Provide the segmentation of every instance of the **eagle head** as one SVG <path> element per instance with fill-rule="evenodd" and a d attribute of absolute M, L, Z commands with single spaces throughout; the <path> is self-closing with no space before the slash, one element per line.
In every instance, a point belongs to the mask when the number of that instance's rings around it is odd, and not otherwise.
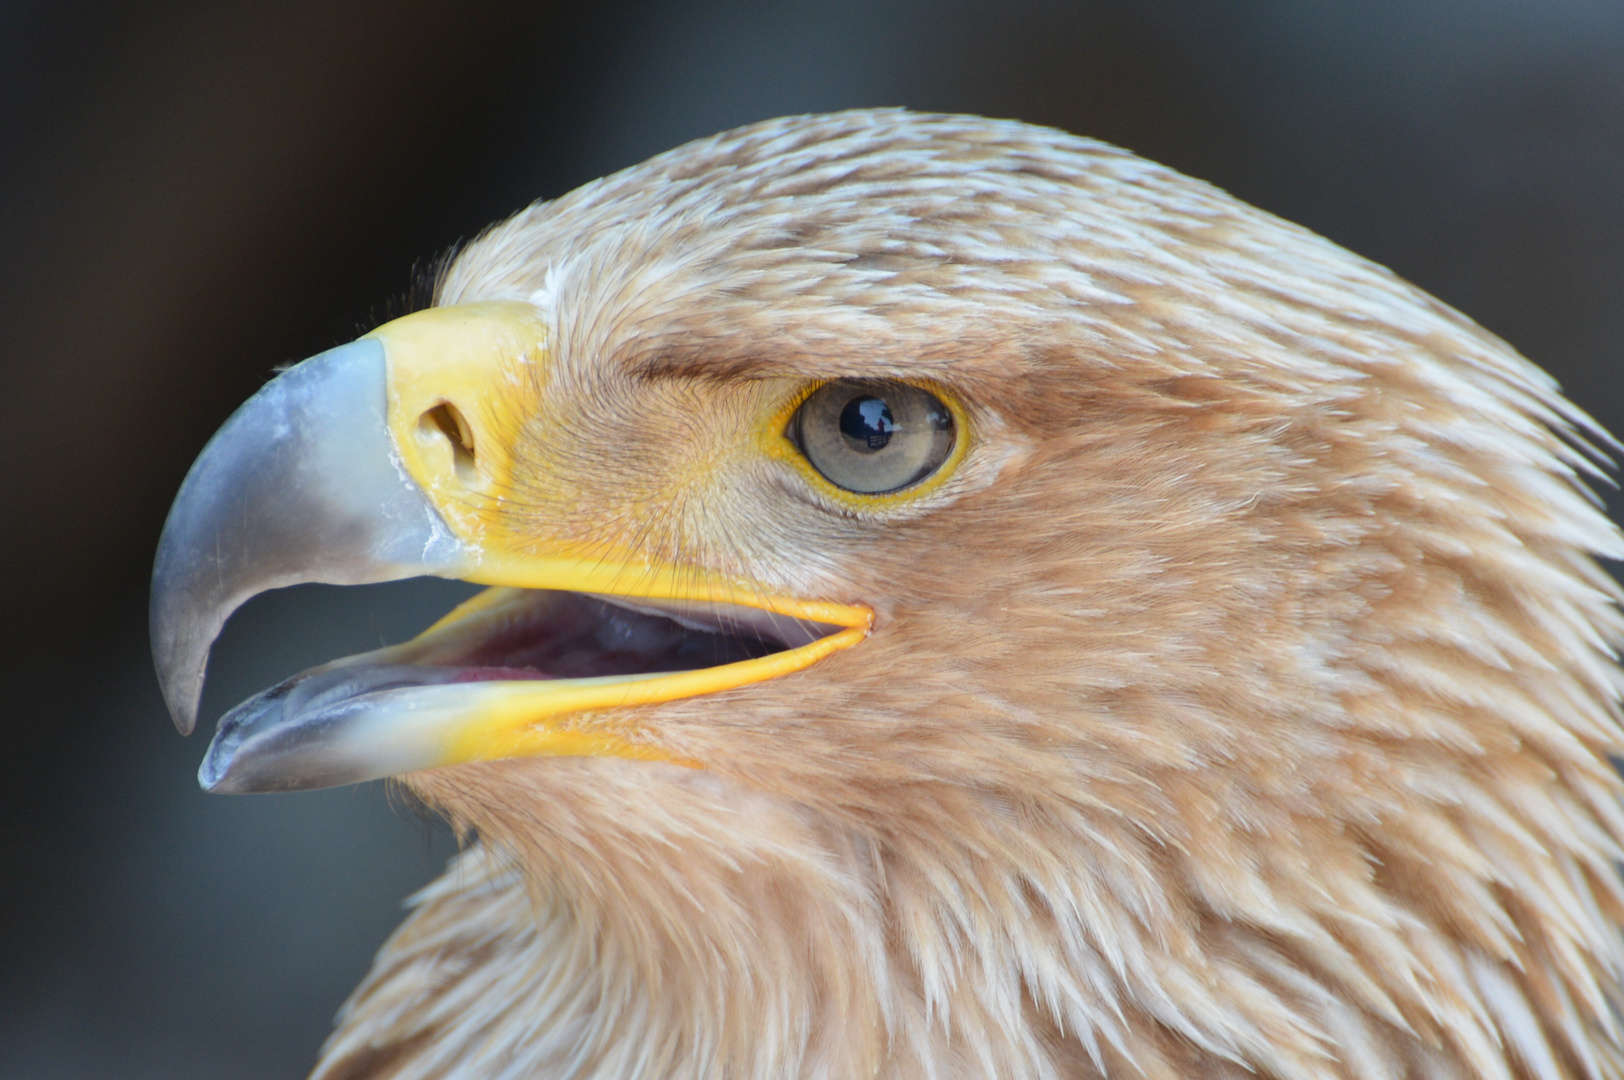
<path fill-rule="evenodd" d="M 395 776 L 471 841 L 384 947 L 325 1048 L 317 1077 L 500 1078 L 1614 1078 L 1624 1074 L 1620 783 L 1608 756 L 1620 746 L 1617 588 L 1595 560 L 1624 548 L 1582 480 L 1606 437 L 1511 347 L 1383 269 L 1204 184 L 1105 144 L 1019 123 L 884 110 L 781 119 L 698 141 L 515 215 L 466 246 L 439 276 L 433 305 L 279 375 L 228 422 L 187 477 L 160 545 L 152 607 L 156 658 L 177 722 L 191 727 L 210 640 L 243 598 L 294 581 L 362 582 L 433 573 L 492 586 L 410 642 L 312 668 L 225 715 L 200 773 L 211 791 L 284 790 Z"/>

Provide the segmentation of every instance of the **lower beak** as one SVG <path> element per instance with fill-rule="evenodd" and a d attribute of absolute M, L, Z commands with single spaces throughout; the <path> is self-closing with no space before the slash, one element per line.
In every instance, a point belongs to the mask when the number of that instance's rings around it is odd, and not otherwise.
<path fill-rule="evenodd" d="M 755 627 L 740 623 L 752 609 L 639 601 L 635 610 L 583 593 L 498 587 L 477 595 L 411 642 L 322 665 L 251 698 L 223 716 L 198 775 L 205 790 L 227 793 L 328 787 L 461 762 L 532 756 L 610 756 L 694 765 L 641 736 L 636 725 L 602 719 L 642 706 L 729 689 L 796 671 L 863 638 L 867 626 L 847 627 L 756 611 Z M 729 662 L 683 668 L 681 651 Z M 612 625 L 616 649 L 609 655 L 596 640 L 603 626 Z M 509 658 L 523 652 L 535 666 L 522 668 L 489 663 Z M 606 664 L 633 668 L 619 673 L 590 674 Z"/>
<path fill-rule="evenodd" d="M 434 574 L 499 586 L 475 597 L 412 642 L 317 667 L 246 701 L 223 717 L 199 774 L 210 791 L 243 792 L 325 787 L 462 762 L 519 756 L 594 755 L 679 760 L 635 721 L 642 706 L 739 687 L 799 670 L 864 639 L 873 616 L 866 607 L 789 598 L 695 567 L 580 557 L 542 538 L 494 551 L 445 508 L 440 485 L 419 483 L 423 446 L 401 449 L 401 431 L 429 430 L 428 420 L 481 415 L 477 396 L 501 394 L 516 366 L 541 363 L 545 333 L 526 304 L 482 304 L 420 312 L 283 372 L 240 408 L 211 440 L 182 485 L 160 540 L 153 581 L 151 625 L 155 662 L 166 701 L 183 735 L 194 727 L 209 649 L 232 610 L 260 591 L 303 582 L 355 584 Z M 506 372 L 483 381 L 468 372 Z"/>

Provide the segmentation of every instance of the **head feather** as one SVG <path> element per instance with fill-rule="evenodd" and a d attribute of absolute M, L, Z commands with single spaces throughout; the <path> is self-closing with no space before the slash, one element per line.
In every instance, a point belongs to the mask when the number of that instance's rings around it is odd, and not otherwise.
<path fill-rule="evenodd" d="M 1608 439 L 1510 346 L 1383 269 L 1201 183 L 1098 142 L 1016 123 L 881 110 L 777 120 L 699 141 L 520 213 L 467 246 L 439 283 L 440 302 L 525 299 L 555 328 L 550 388 L 590 430 L 617 432 L 615 452 L 567 445 L 559 430 L 527 430 L 517 455 L 543 468 L 591 469 L 615 495 L 580 501 L 578 530 L 643 515 L 646 544 L 784 589 L 872 602 L 881 616 L 873 639 L 789 680 L 658 707 L 647 729 L 705 772 L 621 761 L 512 761 L 420 775 L 409 784 L 481 842 L 424 894 L 342 1017 L 319 1077 L 932 1077 L 1611 1078 L 1624 1076 L 1617 1012 L 1624 960 L 1619 748 L 1618 590 L 1595 558 L 1624 558 L 1624 543 L 1582 481 Z M 758 379 L 854 376 L 930 379 L 966 403 L 975 436 L 963 468 L 915 506 L 887 513 L 834 513 L 749 467 L 704 481 L 663 475 L 664 409 Z"/>

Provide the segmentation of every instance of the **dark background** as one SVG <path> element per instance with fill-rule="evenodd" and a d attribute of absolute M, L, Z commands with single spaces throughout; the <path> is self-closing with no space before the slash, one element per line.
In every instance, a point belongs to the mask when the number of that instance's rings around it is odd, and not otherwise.
<path fill-rule="evenodd" d="M 159 702 L 145 647 L 145 577 L 168 500 L 208 435 L 275 367 L 347 340 L 384 318 L 410 287 L 413 266 L 515 209 L 694 137 L 775 115 L 881 103 L 1017 117 L 1109 139 L 1217 184 L 1386 264 L 1474 317 L 1555 373 L 1580 403 L 1614 429 L 1624 429 L 1624 11 L 1618 0 L 1315 2 L 741 2 L 720 4 L 353 0 L 247 6 L 183 1 L 122 6 L 65 0 L 0 0 L 0 710 L 0 1074 L 9 1077 L 298 1077 L 310 1063 L 334 1011 L 398 916 L 400 899 L 434 874 L 452 848 L 444 829 L 389 803 L 380 784 L 300 796 L 207 797 L 192 779 L 205 742 L 176 737 Z M 410 583 L 355 591 L 307 588 L 256 600 L 232 623 L 216 654 L 203 723 L 235 700 L 303 666 L 410 634 L 445 609 L 462 586 Z"/>

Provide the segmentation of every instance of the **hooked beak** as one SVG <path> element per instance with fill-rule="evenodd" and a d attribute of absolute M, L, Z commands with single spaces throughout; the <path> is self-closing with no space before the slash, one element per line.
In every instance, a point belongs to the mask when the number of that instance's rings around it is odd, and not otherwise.
<path fill-rule="evenodd" d="M 428 309 L 286 370 L 246 402 L 214 436 L 183 482 L 160 539 L 153 579 L 151 629 L 155 663 L 166 702 L 183 735 L 195 726 L 209 649 L 231 612 L 260 591 L 301 583 L 362 584 L 431 574 L 493 585 L 409 643 L 320 665 L 250 699 L 224 716 L 199 774 L 207 791 L 238 792 L 324 787 L 468 761 L 520 756 L 597 755 L 677 760 L 624 720 L 638 706 L 725 690 L 796 671 L 863 639 L 873 618 L 868 608 L 780 596 L 700 567 L 611 558 L 544 536 L 502 537 L 485 493 L 501 490 L 511 465 L 510 417 L 545 414 L 547 328 L 530 305 L 503 302 Z"/>
<path fill-rule="evenodd" d="M 154 658 L 166 702 L 182 735 L 195 727 L 209 649 L 231 612 L 258 592 L 298 583 L 363 584 L 428 574 L 454 577 L 470 563 L 468 553 L 400 463 L 386 424 L 386 353 L 382 340 L 365 338 L 315 356 L 276 377 L 242 406 L 212 439 L 187 475 L 164 526 L 155 563 L 150 618 Z"/>

